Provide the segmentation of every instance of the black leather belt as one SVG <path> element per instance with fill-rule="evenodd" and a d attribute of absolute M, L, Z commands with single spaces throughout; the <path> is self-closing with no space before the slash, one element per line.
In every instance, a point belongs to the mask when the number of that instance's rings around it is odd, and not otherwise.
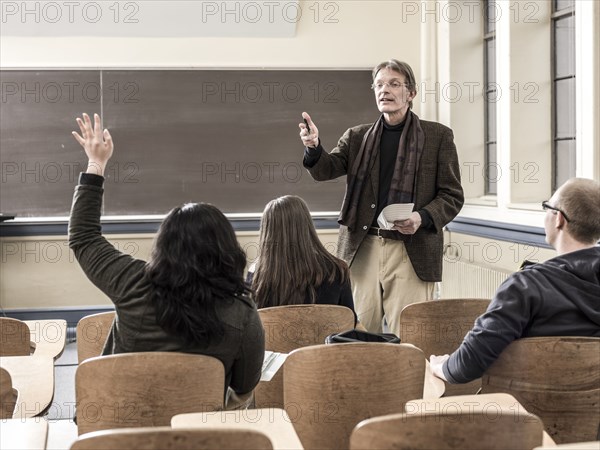
<path fill-rule="evenodd" d="M 389 230 L 373 227 L 369 227 L 367 234 L 377 236 L 381 238 L 388 239 L 405 241 L 409 239 L 411 235 L 405 235 L 395 230 Z"/>

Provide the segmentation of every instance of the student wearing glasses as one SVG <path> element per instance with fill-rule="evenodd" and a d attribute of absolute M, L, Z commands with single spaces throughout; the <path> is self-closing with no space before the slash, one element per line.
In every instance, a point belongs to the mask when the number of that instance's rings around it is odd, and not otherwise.
<path fill-rule="evenodd" d="M 382 331 L 382 320 L 384 316 L 391 332 L 400 335 L 399 318 L 402 308 L 412 302 L 433 299 L 435 282 L 441 281 L 443 252 L 443 227 L 459 213 L 464 201 L 460 178 L 458 158 L 451 129 L 438 123 L 422 120 L 412 111 L 413 100 L 417 94 L 416 81 L 411 67 L 404 62 L 390 60 L 377 65 L 372 71 L 375 100 L 381 115 L 375 123 L 359 125 L 348 129 L 331 152 L 326 152 L 319 138 L 318 128 L 307 113 L 302 113 L 306 123 L 300 123 L 300 137 L 305 147 L 303 164 L 315 180 L 324 181 L 347 175 L 346 192 L 339 219 L 338 256 L 350 265 L 355 308 L 358 318 L 368 331 L 378 333 Z M 408 219 L 395 222 L 392 230 L 380 229 L 376 219 L 385 206 L 398 203 L 414 203 L 414 210 Z"/>
<path fill-rule="evenodd" d="M 431 356 L 430 363 L 434 374 L 451 383 L 465 383 L 480 377 L 512 341 L 524 337 L 557 336 L 577 336 L 600 337 L 600 248 L 597 244 L 600 236 L 600 183 L 587 179 L 575 178 L 568 181 L 557 190 L 549 201 L 541 203 L 546 212 L 544 223 L 546 242 L 556 249 L 558 256 L 543 263 L 528 265 L 511 276 L 500 286 L 486 312 L 479 317 L 459 348 L 451 355 Z"/>

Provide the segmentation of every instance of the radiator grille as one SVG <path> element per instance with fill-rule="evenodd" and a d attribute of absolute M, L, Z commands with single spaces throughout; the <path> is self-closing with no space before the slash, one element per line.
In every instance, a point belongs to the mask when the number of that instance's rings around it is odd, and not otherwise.
<path fill-rule="evenodd" d="M 492 298 L 500 284 L 511 274 L 507 271 L 502 271 L 460 261 L 448 261 L 444 260 L 443 267 L 443 279 L 441 285 L 441 298 Z"/>

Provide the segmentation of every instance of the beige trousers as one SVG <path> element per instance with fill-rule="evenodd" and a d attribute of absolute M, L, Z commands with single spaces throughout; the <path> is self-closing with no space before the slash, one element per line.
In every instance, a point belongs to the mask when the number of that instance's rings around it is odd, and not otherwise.
<path fill-rule="evenodd" d="M 416 274 L 405 249 L 404 242 L 367 235 L 359 248 L 350 268 L 351 272 L 355 310 L 359 320 L 369 332 L 382 333 L 382 319 L 385 318 L 390 332 L 400 336 L 400 312 L 407 305 L 411 303 L 433 299 L 435 283 L 422 281 Z"/>

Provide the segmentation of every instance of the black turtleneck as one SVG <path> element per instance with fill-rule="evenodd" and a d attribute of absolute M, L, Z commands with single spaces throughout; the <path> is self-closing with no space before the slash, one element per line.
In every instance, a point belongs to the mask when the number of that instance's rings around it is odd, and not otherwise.
<path fill-rule="evenodd" d="M 384 119 L 380 145 L 379 191 L 378 195 L 376 211 L 372 224 L 373 227 L 380 227 L 377 223 L 377 218 L 381 212 L 388 204 L 388 196 L 395 167 L 398 154 L 399 143 L 405 124 L 405 120 L 397 125 L 389 125 Z M 323 149 L 319 140 L 319 146 L 315 148 L 305 148 L 304 161 L 304 166 L 309 168 L 314 166 L 317 162 Z M 433 224 L 432 218 L 426 210 L 418 210 L 421 217 L 421 228 L 431 228 Z"/>

